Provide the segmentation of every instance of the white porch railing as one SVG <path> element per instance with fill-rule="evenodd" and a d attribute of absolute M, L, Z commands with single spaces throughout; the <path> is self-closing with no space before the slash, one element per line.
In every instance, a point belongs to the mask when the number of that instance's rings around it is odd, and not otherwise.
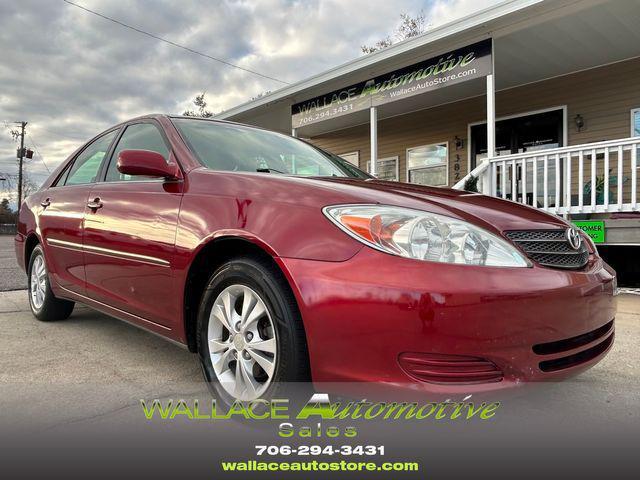
<path fill-rule="evenodd" d="M 485 160 L 468 175 L 455 185 L 455 189 L 463 189 L 466 181 L 472 175 L 478 178 L 478 189 L 483 193 L 512 200 L 557 214 L 601 213 L 638 211 L 637 188 L 638 150 L 640 148 L 640 137 L 617 140 L 493 157 Z"/>

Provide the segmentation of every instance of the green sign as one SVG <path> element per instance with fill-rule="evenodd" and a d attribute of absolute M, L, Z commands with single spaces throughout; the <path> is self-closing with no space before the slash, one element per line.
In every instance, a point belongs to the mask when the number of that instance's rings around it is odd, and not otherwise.
<path fill-rule="evenodd" d="M 572 221 L 575 225 L 589 235 L 593 242 L 597 244 L 605 242 L 605 230 L 604 221 Z"/>

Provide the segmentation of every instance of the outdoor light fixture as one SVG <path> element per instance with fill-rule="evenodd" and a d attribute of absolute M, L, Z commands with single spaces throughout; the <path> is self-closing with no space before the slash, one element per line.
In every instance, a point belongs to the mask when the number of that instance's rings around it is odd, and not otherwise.
<path fill-rule="evenodd" d="M 581 114 L 577 114 L 574 118 L 574 121 L 578 131 L 580 132 L 581 130 L 584 126 L 584 120 Z"/>
<path fill-rule="evenodd" d="M 464 141 L 465 140 L 461 139 L 456 135 L 455 138 L 455 146 L 456 150 L 459 150 L 463 148 L 464 146 Z"/>

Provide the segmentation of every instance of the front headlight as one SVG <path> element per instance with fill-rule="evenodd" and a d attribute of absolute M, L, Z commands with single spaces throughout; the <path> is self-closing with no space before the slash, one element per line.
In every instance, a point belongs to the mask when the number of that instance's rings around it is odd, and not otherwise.
<path fill-rule="evenodd" d="M 379 205 L 337 205 L 323 208 L 323 213 L 333 222 L 352 237 L 373 248 L 398 256 L 427 261 L 467 265 L 506 267 L 529 267 L 529 262 L 517 249 L 504 240 L 480 228 L 461 220 L 437 214 L 400 207 Z"/>

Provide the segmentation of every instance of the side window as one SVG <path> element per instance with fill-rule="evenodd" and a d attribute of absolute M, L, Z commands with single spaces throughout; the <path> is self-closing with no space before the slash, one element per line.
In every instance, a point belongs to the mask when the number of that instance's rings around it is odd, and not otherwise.
<path fill-rule="evenodd" d="M 121 174 L 117 169 L 117 160 L 119 153 L 123 150 L 149 150 L 162 154 L 167 161 L 169 154 L 169 150 L 159 130 L 155 125 L 148 123 L 129 125 L 124 132 L 112 154 L 106 176 L 106 181 L 128 181 L 134 179 L 132 176 Z M 146 178 L 137 176 L 136 175 L 135 179 Z"/>
<path fill-rule="evenodd" d="M 95 181 L 102 161 L 108 151 L 109 147 L 116 135 L 117 131 L 112 131 L 97 139 L 86 147 L 75 159 L 68 173 L 65 183 L 65 185 L 78 185 L 91 183 Z"/>
<path fill-rule="evenodd" d="M 65 185 L 65 183 L 70 171 L 74 161 L 70 161 L 68 165 L 65 167 L 63 171 L 52 185 L 52 187 L 63 186 Z"/>

